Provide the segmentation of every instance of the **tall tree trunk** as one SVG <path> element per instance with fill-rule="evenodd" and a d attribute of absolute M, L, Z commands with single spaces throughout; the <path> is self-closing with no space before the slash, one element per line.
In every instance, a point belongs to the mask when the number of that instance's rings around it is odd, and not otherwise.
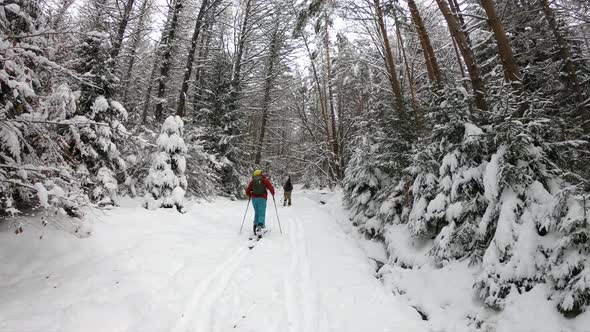
<path fill-rule="evenodd" d="M 429 78 L 432 82 L 436 82 L 437 84 L 442 82 L 442 77 L 439 65 L 435 54 L 427 31 L 417 6 L 414 0 L 407 0 L 412 20 L 416 29 L 423 52 L 428 73 Z"/>
<path fill-rule="evenodd" d="M 120 21 L 118 25 L 117 31 L 111 52 L 111 57 L 116 58 L 120 51 L 124 37 L 125 32 L 128 24 L 130 16 L 132 12 L 134 3 L 135 0 L 128 0 L 125 4 L 124 10 Z"/>
<path fill-rule="evenodd" d="M 232 79 L 231 83 L 230 104 L 230 110 L 232 111 L 238 109 L 238 100 L 241 87 L 241 73 L 242 61 L 246 44 L 252 5 L 253 0 L 246 0 L 242 22 L 239 33 L 235 59 L 233 67 Z"/>
<path fill-rule="evenodd" d="M 560 55 L 564 62 L 566 71 L 567 71 L 569 84 L 574 90 L 579 101 L 583 99 L 577 74 L 577 68 L 572 59 L 568 44 L 564 37 L 559 30 L 558 24 L 552 9 L 550 7 L 548 0 L 541 0 L 544 15 L 559 47 Z"/>
<path fill-rule="evenodd" d="M 465 81 L 466 77 L 466 76 L 462 59 L 460 53 L 458 49 L 456 40 L 455 39 L 453 35 L 451 38 L 452 44 L 460 72 L 462 80 L 462 84 L 466 90 L 467 89 L 469 88 Z"/>
<path fill-rule="evenodd" d="M 374 0 L 374 4 L 376 12 L 376 18 L 381 34 L 383 41 L 383 47 L 385 52 L 386 62 L 386 67 L 387 69 L 391 87 L 395 98 L 395 106 L 400 115 L 405 115 L 405 110 L 403 100 L 403 94 L 401 86 L 397 76 L 397 72 L 387 32 L 383 11 L 381 5 L 380 0 Z"/>
<path fill-rule="evenodd" d="M 283 118 L 283 121 L 281 121 L 281 140 L 279 150 L 279 154 L 281 157 L 281 158 L 285 156 L 287 142 L 286 144 L 286 134 L 287 136 L 286 130 L 287 124 L 286 126 L 286 122 Z"/>
<path fill-rule="evenodd" d="M 332 67 L 330 55 L 329 30 L 328 19 L 328 15 L 324 11 L 324 19 L 325 29 L 324 40 L 324 44 L 326 59 L 327 82 L 328 92 L 328 97 L 325 101 L 329 104 L 331 119 L 331 132 L 333 159 L 334 170 L 338 179 L 342 178 L 339 165 L 340 164 L 339 160 L 340 158 L 338 136 L 336 124 L 336 115 L 334 105 L 334 100 L 332 82 Z"/>
<path fill-rule="evenodd" d="M 173 10 L 172 16 L 170 18 L 170 24 L 166 24 L 168 30 L 163 32 L 162 39 L 159 46 L 159 53 L 161 53 L 159 71 L 157 97 L 155 113 L 156 119 L 160 123 L 163 119 L 163 113 L 165 101 L 166 87 L 166 82 L 168 78 L 171 65 L 170 61 L 171 59 L 173 43 L 176 35 L 179 15 L 182 8 L 182 0 L 175 0 L 172 10 Z"/>
<path fill-rule="evenodd" d="M 484 81 L 482 80 L 479 67 L 476 61 L 475 56 L 471 47 L 469 44 L 466 32 L 462 29 L 456 16 L 452 13 L 446 0 L 436 0 L 437 4 L 443 15 L 449 27 L 450 32 L 452 36 L 456 41 L 466 65 L 470 77 L 475 99 L 475 106 L 482 111 L 487 111 L 487 104 L 485 98 L 486 93 Z"/>
<path fill-rule="evenodd" d="M 509 82 L 520 82 L 522 79 L 519 68 L 515 61 L 510 43 L 507 37 L 504 29 L 500 21 L 497 16 L 496 10 L 492 0 L 481 0 L 481 4 L 485 11 L 488 18 L 488 22 L 494 33 L 498 48 L 499 55 L 503 66 L 505 79 Z"/>
<path fill-rule="evenodd" d="M 418 103 L 417 103 L 415 94 L 414 85 L 414 81 L 412 75 L 411 75 L 409 66 L 401 33 L 398 20 L 396 14 L 394 14 L 394 20 L 399 47 L 404 63 L 404 67 L 408 81 L 408 85 L 410 92 L 412 109 L 414 109 L 416 126 L 419 128 L 421 127 L 421 116 Z"/>
<path fill-rule="evenodd" d="M 587 30 L 589 30 L 585 27 L 583 27 L 582 30 L 587 52 L 589 52 L 590 54 L 590 43 L 589 39 L 587 35 Z"/>
<path fill-rule="evenodd" d="M 154 81 L 155 81 L 158 70 L 158 45 L 156 45 L 154 51 L 154 57 L 153 64 L 149 79 L 145 97 L 144 99 L 144 103 L 141 120 L 141 123 L 145 125 L 147 121 L 147 116 L 150 106 L 151 99 L 152 95 L 152 90 Z"/>
<path fill-rule="evenodd" d="M 305 46 L 310 60 L 312 71 L 319 100 L 319 106 L 322 117 L 323 122 L 326 136 L 326 144 L 329 149 L 331 140 L 330 136 L 329 123 L 328 119 L 325 102 L 325 96 L 322 90 L 321 84 L 318 73 L 315 63 L 313 55 L 309 47 L 309 44 L 305 35 L 304 30 L 301 34 Z"/>
<path fill-rule="evenodd" d="M 191 39 L 191 43 L 188 54 L 183 77 L 182 84 L 179 96 L 178 103 L 176 110 L 176 115 L 183 117 L 185 114 L 185 109 L 186 99 L 188 91 L 189 81 L 192 75 L 192 70 L 194 61 L 194 57 L 197 47 L 199 39 L 199 35 L 201 31 L 201 27 L 203 23 L 203 18 L 207 10 L 208 10 L 209 0 L 201 0 L 201 4 L 199 12 L 196 19 L 194 31 Z"/>
<path fill-rule="evenodd" d="M 280 43 L 279 21 L 277 19 L 275 25 L 270 46 L 264 86 L 264 93 L 261 111 L 262 109 L 260 132 L 256 148 L 255 160 L 255 164 L 260 165 L 265 136 L 269 110 L 270 108 L 271 94 L 272 84 L 274 83 L 275 75 L 275 63 L 279 57 Z"/>
<path fill-rule="evenodd" d="M 457 18 L 460 24 L 461 30 L 466 31 L 467 31 L 467 26 L 463 15 L 457 0 L 449 0 L 448 2 L 450 6 L 450 8 L 452 12 Z M 470 36 L 466 33 L 466 37 L 467 43 L 471 46 Z"/>
<path fill-rule="evenodd" d="M 199 52 L 197 62 L 197 67 L 195 73 L 195 79 L 193 101 L 193 111 L 197 111 L 200 103 L 203 85 L 203 63 L 207 61 L 208 59 L 211 41 L 212 37 L 211 24 L 207 23 L 207 28 L 205 29 L 205 33 L 201 38 L 199 48 Z"/>
<path fill-rule="evenodd" d="M 341 171 L 342 179 L 344 176 L 344 171 L 346 167 L 346 162 L 345 157 L 346 145 L 345 147 L 346 142 L 344 139 L 345 134 L 344 129 L 344 111 L 345 113 L 344 105 L 344 101 L 343 88 L 341 84 L 343 80 L 339 80 L 340 84 L 337 88 L 338 106 L 338 136 L 340 151 L 340 163 L 339 167 Z"/>
<path fill-rule="evenodd" d="M 130 59 L 123 80 L 123 90 L 124 88 L 123 99 L 124 105 L 127 104 L 128 99 L 128 95 L 130 88 L 130 84 L 132 77 L 133 70 L 135 63 L 137 51 L 141 43 L 143 30 L 145 25 L 145 21 L 147 16 L 147 11 L 150 0 L 144 0 L 141 7 L 139 15 L 138 20 L 137 26 L 133 34 L 131 42 Z"/>

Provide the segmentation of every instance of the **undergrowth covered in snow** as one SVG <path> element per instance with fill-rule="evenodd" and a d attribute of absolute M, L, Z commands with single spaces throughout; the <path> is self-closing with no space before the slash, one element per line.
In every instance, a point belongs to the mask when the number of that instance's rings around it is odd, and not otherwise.
<path fill-rule="evenodd" d="M 496 108 L 484 125 L 476 125 L 483 120 L 471 114 L 462 97 L 448 90 L 444 97 L 434 103 L 435 111 L 431 115 L 436 124 L 430 134 L 415 144 L 409 154 L 413 157 L 405 168 L 392 170 L 375 155 L 375 151 L 387 151 L 395 141 L 392 137 L 373 137 L 370 145 L 365 135 L 359 137 L 365 145 L 355 151 L 346 171 L 344 201 L 350 210 L 352 222 L 365 237 L 383 242 L 387 253 L 387 262 L 379 272 L 384 281 L 394 292 L 415 298 L 420 287 L 410 283 L 412 278 L 442 279 L 457 286 L 461 295 L 447 294 L 460 306 L 458 298 L 472 302 L 466 310 L 454 311 L 454 322 L 461 321 L 462 329 L 493 330 L 505 323 L 503 330 L 522 330 L 503 321 L 517 310 L 515 306 L 528 302 L 528 310 L 548 311 L 550 306 L 567 318 L 579 317 L 569 324 L 562 318 L 550 316 L 553 321 L 574 330 L 589 317 L 585 312 L 590 304 L 590 285 L 588 260 L 590 256 L 589 220 L 590 207 L 587 202 L 590 197 L 581 179 L 566 168 L 566 159 L 581 143 L 575 140 L 563 140 L 549 119 L 537 115 L 542 113 L 540 99 L 534 95 L 526 103 L 528 116 L 520 117 L 518 93 L 507 93 L 498 100 L 516 109 Z M 532 319 L 526 330 L 534 330 L 553 331 Z M 446 297 L 445 284 L 437 284 L 432 291 Z M 457 326 L 445 325 L 445 329 L 458 330 Z M 425 311 L 436 312 L 441 310 L 433 307 Z"/>

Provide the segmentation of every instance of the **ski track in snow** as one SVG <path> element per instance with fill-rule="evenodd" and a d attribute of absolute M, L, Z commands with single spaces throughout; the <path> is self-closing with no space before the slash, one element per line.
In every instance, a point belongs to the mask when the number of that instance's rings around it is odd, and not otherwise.
<path fill-rule="evenodd" d="M 289 273 L 285 281 L 286 304 L 290 328 L 290 332 L 318 331 L 317 310 L 318 312 L 317 297 L 317 288 L 312 279 L 309 258 L 307 254 L 307 247 L 304 230 L 299 219 L 294 218 L 289 220 L 291 227 L 289 227 L 289 236 L 291 259 Z M 303 330 L 298 322 L 303 322 Z"/>
<path fill-rule="evenodd" d="M 300 249 L 298 251 L 296 247 L 292 249 L 299 255 L 298 261 L 300 265 L 297 269 L 301 277 L 300 286 L 300 290 L 303 296 L 304 319 L 305 327 L 304 331 L 318 331 L 318 322 L 317 317 L 319 306 L 318 308 L 317 288 L 312 277 L 309 257 L 307 253 L 307 246 L 304 229 L 299 219 L 295 219 L 294 222 L 296 232 L 297 243 L 299 243 Z"/>
<path fill-rule="evenodd" d="M 219 297 L 224 290 L 232 276 L 239 266 L 239 262 L 243 259 L 248 249 L 246 248 L 239 248 L 212 273 L 206 279 L 199 283 L 186 306 L 181 317 L 177 322 L 172 332 L 184 332 L 188 331 L 203 332 L 210 331 L 211 327 L 211 318 L 212 318 L 215 300 Z M 194 323 L 194 329 L 189 328 L 190 323 Z"/>
<path fill-rule="evenodd" d="M 295 225 L 292 221 L 287 229 L 289 237 L 290 267 L 284 281 L 285 294 L 286 300 L 285 302 L 289 327 L 290 332 L 300 332 L 299 322 L 302 317 L 298 309 L 302 306 L 299 302 L 299 298 L 301 295 L 301 291 L 297 287 L 296 280 L 292 280 L 293 276 L 297 274 L 299 264 L 297 251 L 293 250 L 297 245 L 295 235 L 295 229 L 290 228 Z"/>

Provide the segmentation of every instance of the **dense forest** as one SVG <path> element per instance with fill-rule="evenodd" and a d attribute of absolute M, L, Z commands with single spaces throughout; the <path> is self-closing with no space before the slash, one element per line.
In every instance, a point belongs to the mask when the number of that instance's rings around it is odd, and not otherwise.
<path fill-rule="evenodd" d="M 414 238 L 437 267 L 463 259 L 481 270 L 473 291 L 489 308 L 500 309 L 510 291 L 526 292 L 539 283 L 549 284 L 559 312 L 570 318 L 580 314 L 590 303 L 589 153 L 590 117 L 590 3 L 582 0 L 201 0 L 0 0 L 0 217 L 44 211 L 67 215 L 74 226 L 83 222 L 86 208 L 116 207 L 121 196 L 145 197 L 145 208 L 171 207 L 183 212 L 185 197 L 241 197 L 252 169 L 263 168 L 278 182 L 289 174 L 306 187 L 342 188 L 352 221 L 365 236 L 385 242 L 391 264 L 409 270 L 419 263 L 396 247 L 399 237 Z"/>

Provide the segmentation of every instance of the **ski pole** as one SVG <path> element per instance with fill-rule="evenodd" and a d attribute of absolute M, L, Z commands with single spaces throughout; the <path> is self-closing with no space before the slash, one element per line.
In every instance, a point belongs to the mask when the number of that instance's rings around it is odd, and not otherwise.
<path fill-rule="evenodd" d="M 249 197 L 247 206 L 243 219 L 240 229 L 240 232 L 239 233 L 241 234 L 245 220 L 249 206 L 250 205 L 251 197 Z"/>
<path fill-rule="evenodd" d="M 276 205 L 276 201 L 274 196 L 273 194 L 273 199 L 275 210 L 275 211 L 277 218 L 278 226 L 279 224 L 280 233 L 283 234 L 278 213 L 278 210 Z"/>

